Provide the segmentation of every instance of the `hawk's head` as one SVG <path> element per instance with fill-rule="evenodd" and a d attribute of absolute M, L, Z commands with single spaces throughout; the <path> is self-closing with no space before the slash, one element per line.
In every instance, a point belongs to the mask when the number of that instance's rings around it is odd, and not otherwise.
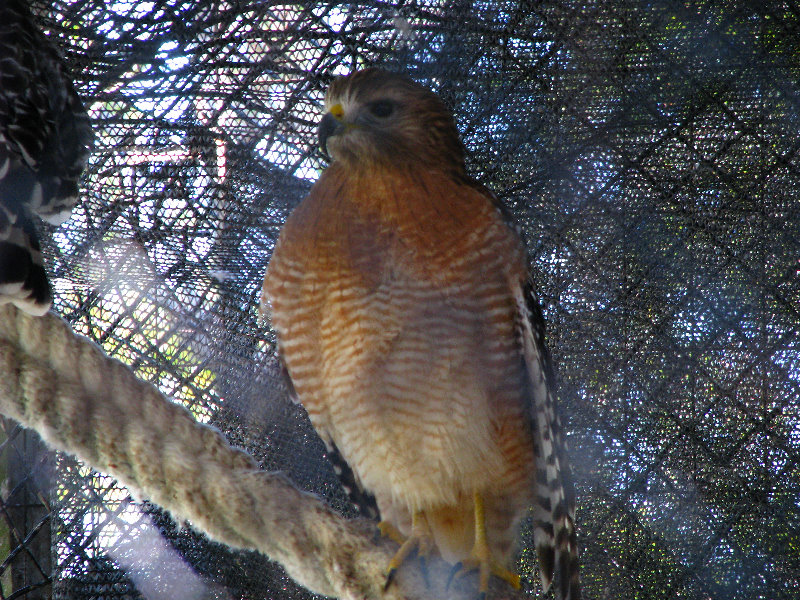
<path fill-rule="evenodd" d="M 450 112 L 439 97 L 407 76 L 374 68 L 369 68 L 334 80 L 326 94 L 325 103 L 326 112 L 319 126 L 319 140 L 321 149 L 333 159 L 354 168 L 379 164 L 383 166 L 399 166 L 422 163 L 433 166 L 464 171 L 464 150 Z"/>

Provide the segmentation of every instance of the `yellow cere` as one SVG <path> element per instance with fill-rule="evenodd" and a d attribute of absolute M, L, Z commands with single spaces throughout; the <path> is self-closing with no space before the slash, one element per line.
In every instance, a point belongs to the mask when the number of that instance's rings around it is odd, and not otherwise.
<path fill-rule="evenodd" d="M 342 119 L 344 116 L 344 110 L 340 102 L 330 107 L 329 112 L 337 119 Z"/>

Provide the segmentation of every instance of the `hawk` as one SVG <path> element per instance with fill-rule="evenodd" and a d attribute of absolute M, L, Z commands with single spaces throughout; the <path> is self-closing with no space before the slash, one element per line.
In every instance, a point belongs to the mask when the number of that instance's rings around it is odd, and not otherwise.
<path fill-rule="evenodd" d="M 269 305 L 282 357 L 294 389 L 320 436 L 351 470 L 356 484 L 374 497 L 381 516 L 380 530 L 402 544 L 387 568 L 388 579 L 414 550 L 422 557 L 435 553 L 464 571 L 478 568 L 481 594 L 487 591 L 490 573 L 520 587 L 512 565 L 519 522 L 533 506 L 535 543 L 545 590 L 558 572 L 558 598 L 574 600 L 580 597 L 574 517 L 574 492 L 553 387 L 553 374 L 544 339 L 544 322 L 528 272 L 525 248 L 492 194 L 465 173 L 464 148 L 449 110 L 435 94 L 404 75 L 371 68 L 334 80 L 325 97 L 325 113 L 319 129 L 321 147 L 333 160 L 285 223 L 269 264 L 261 301 Z"/>
<path fill-rule="evenodd" d="M 34 219 L 40 218 L 57 225 L 67 219 L 78 198 L 78 181 L 87 163 L 92 141 L 92 134 L 87 113 L 69 78 L 65 64 L 54 43 L 37 28 L 27 2 L 20 0 L 5 0 L 0 7 L 0 304 L 11 302 L 27 312 L 37 315 L 44 314 L 50 308 L 52 293 L 45 271 Z"/>

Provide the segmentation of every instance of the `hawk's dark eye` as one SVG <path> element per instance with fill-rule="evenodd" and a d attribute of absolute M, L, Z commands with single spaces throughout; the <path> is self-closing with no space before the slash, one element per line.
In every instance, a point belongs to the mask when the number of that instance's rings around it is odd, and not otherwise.
<path fill-rule="evenodd" d="M 394 105 L 391 101 L 387 100 L 380 100 L 373 102 L 369 105 L 369 109 L 372 114 L 380 118 L 386 118 L 390 116 L 394 111 Z"/>

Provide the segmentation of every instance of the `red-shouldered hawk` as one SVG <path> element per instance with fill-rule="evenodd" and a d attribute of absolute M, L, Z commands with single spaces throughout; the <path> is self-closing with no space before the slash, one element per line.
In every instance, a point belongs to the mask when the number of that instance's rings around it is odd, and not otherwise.
<path fill-rule="evenodd" d="M 20 0 L 5 0 L 0 7 L 0 304 L 11 302 L 31 314 L 42 315 L 49 309 L 52 295 L 43 262 L 34 222 L 34 214 L 55 225 L 67 219 L 78 198 L 78 181 L 86 165 L 92 143 L 92 134 L 87 113 L 69 78 L 63 61 L 54 43 L 37 28 L 27 2 Z"/>
<path fill-rule="evenodd" d="M 534 506 L 535 537 L 544 588 L 549 588 L 555 570 L 560 580 L 558 598 L 579 599 L 573 488 L 556 407 L 541 310 L 533 294 L 524 247 L 491 194 L 465 174 L 464 151 L 451 115 L 437 95 L 404 76 L 370 68 L 333 81 L 325 99 L 326 113 L 320 125 L 320 145 L 333 159 L 309 194 L 288 218 L 268 267 L 263 300 L 269 303 L 283 358 L 295 390 L 321 437 L 350 467 L 358 484 L 374 496 L 381 514 L 381 529 L 402 544 L 386 571 L 389 578 L 413 550 L 421 556 L 436 551 L 448 562 L 480 571 L 480 590 L 485 593 L 490 572 L 519 587 L 519 578 L 511 571 L 518 523 Z"/>

